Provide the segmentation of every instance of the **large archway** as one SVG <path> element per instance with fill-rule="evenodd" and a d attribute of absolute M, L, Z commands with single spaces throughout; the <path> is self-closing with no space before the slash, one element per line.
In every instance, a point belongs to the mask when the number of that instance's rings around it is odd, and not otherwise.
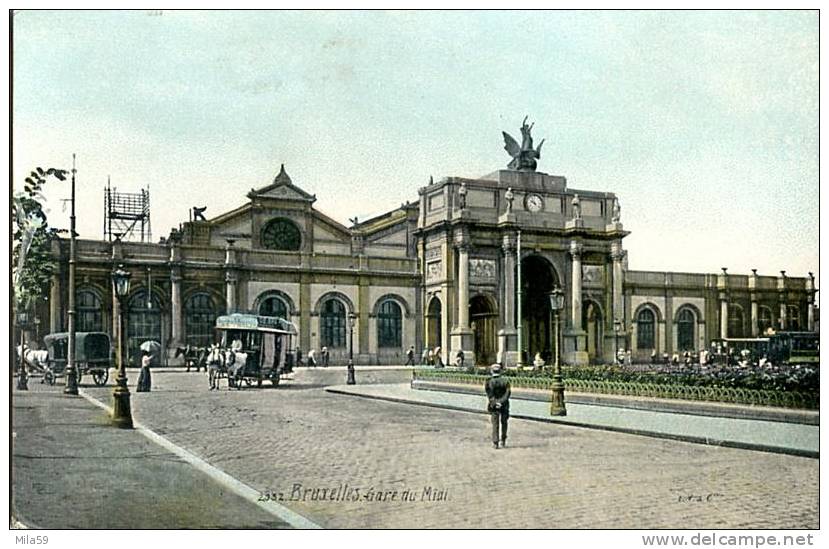
<path fill-rule="evenodd" d="M 470 301 L 469 308 L 471 325 L 474 335 L 474 346 L 475 360 L 477 364 L 492 364 L 496 359 L 496 340 L 498 316 L 495 306 L 490 299 L 482 295 L 476 295 Z"/>
<path fill-rule="evenodd" d="M 429 303 L 426 316 L 426 342 L 425 346 L 432 349 L 441 345 L 442 335 L 442 305 L 439 298 L 433 297 Z"/>
<path fill-rule="evenodd" d="M 531 363 L 536 353 L 540 353 L 548 362 L 554 349 L 553 343 L 551 311 L 548 296 L 553 288 L 560 285 L 556 272 L 550 263 L 542 257 L 537 255 L 526 256 L 521 262 L 522 288 L 522 310 L 523 346 L 526 351 L 525 362 Z"/>

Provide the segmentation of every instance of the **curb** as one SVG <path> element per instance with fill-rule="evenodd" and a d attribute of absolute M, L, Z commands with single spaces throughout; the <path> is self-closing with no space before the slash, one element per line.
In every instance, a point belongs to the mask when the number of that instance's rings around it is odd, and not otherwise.
<path fill-rule="evenodd" d="M 738 442 L 711 438 L 658 432 L 638 429 L 581 423 L 553 418 L 542 418 L 520 414 L 511 414 L 512 418 L 576 427 L 588 428 L 605 431 L 664 439 L 715 446 L 782 454 L 819 459 L 819 452 L 776 446 Z M 459 406 L 438 404 L 388 396 L 364 394 L 334 387 L 325 387 L 326 392 L 343 395 L 413 405 L 486 415 L 487 411 Z"/>
<path fill-rule="evenodd" d="M 765 407 L 758 407 L 735 405 L 724 403 L 661 399 L 653 398 L 637 398 L 614 395 L 586 393 L 576 393 L 570 391 L 566 392 L 566 401 L 571 403 L 669 413 L 735 419 L 756 420 L 785 423 L 820 426 L 819 412 L 803 410 Z M 412 389 L 484 396 L 484 392 L 471 385 L 464 385 L 445 382 L 413 380 L 411 384 Z M 514 399 L 549 402 L 550 397 L 549 392 L 515 387 L 511 392 Z"/>

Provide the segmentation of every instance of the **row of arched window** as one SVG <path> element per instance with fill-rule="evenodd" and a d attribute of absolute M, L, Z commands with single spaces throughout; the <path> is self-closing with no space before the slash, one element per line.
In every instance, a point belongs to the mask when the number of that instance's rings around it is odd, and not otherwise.
<path fill-rule="evenodd" d="M 132 295 L 127 306 L 127 344 L 131 349 L 150 339 L 161 341 L 161 311 L 155 295 L 150 301 L 145 290 L 139 290 Z M 220 314 L 214 298 L 209 293 L 195 293 L 184 301 L 184 335 L 186 344 L 197 346 L 207 346 L 213 342 L 216 317 Z M 330 298 L 322 303 L 320 311 L 320 345 L 332 348 L 346 348 L 348 330 L 346 306 L 340 299 Z M 399 303 L 392 299 L 386 299 L 379 304 L 377 315 L 378 347 L 402 347 L 403 312 Z M 88 289 L 80 289 L 76 295 L 76 329 L 83 332 L 96 331 L 105 331 L 102 300 L 96 292 Z M 257 311 L 261 315 L 289 318 L 290 312 L 286 301 L 277 296 L 271 296 L 261 301 Z"/>
<path fill-rule="evenodd" d="M 322 303 L 320 309 L 320 346 L 332 348 L 344 348 L 347 344 L 347 334 L 348 330 L 346 306 L 341 300 L 331 297 Z M 382 348 L 397 347 L 402 347 L 403 313 L 401 306 L 394 299 L 386 299 L 379 304 L 377 315 L 377 326 L 378 346 Z M 289 314 L 287 303 L 280 296 L 271 296 L 261 301 L 258 310 L 259 314 L 287 318 Z"/>
<path fill-rule="evenodd" d="M 692 350 L 696 348 L 696 328 L 697 320 L 695 312 L 690 307 L 683 307 L 678 313 L 676 323 L 678 351 Z M 637 314 L 635 321 L 637 326 L 637 349 L 656 349 L 656 316 L 654 310 L 649 307 L 643 307 Z M 751 330 L 746 331 L 744 310 L 738 305 L 732 303 L 729 307 L 727 337 L 735 338 L 748 337 Z M 758 311 L 758 329 L 760 334 L 764 333 L 768 328 L 780 329 L 779 320 L 777 324 L 771 309 L 766 306 L 759 306 Z M 787 310 L 786 329 L 792 331 L 798 331 L 800 327 L 799 308 L 790 304 Z"/>

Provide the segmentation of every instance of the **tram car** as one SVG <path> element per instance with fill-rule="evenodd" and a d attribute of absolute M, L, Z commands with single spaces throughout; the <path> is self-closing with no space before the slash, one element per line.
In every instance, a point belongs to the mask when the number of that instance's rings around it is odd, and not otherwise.
<path fill-rule="evenodd" d="M 297 331 L 292 323 L 282 318 L 248 314 L 235 313 L 229 315 L 219 316 L 216 320 L 216 328 L 220 336 L 220 347 L 224 360 L 223 369 L 230 387 L 241 388 L 243 383 L 248 386 L 255 384 L 261 387 L 263 380 L 269 380 L 273 386 L 278 386 L 281 378 L 292 371 L 293 363 L 293 356 L 290 351 Z"/>

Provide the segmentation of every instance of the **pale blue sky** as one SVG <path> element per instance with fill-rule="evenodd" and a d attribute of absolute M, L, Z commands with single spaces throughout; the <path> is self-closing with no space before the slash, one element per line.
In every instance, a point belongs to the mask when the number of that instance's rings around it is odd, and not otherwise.
<path fill-rule="evenodd" d="M 34 165 L 69 167 L 73 151 L 78 155 L 78 227 L 83 237 L 102 237 L 103 191 L 108 173 L 120 191 L 151 185 L 154 240 L 187 219 L 189 206 L 206 204 L 208 217 L 244 203 L 247 190 L 269 184 L 284 162 L 295 184 L 318 196 L 317 208 L 344 223 L 355 214 L 363 218 L 413 200 L 430 175 L 478 177 L 507 165 L 500 130 L 516 134 L 524 114 L 535 122 L 535 139 L 547 138 L 538 170 L 566 177 L 571 188 L 616 192 L 620 196 L 631 268 L 707 272 L 728 266 L 730 272 L 777 274 L 782 268 L 795 277 L 818 271 L 818 14 L 812 12 L 169 12 L 18 12 L 14 20 L 14 165 L 17 184 Z M 48 185 L 52 226 L 68 226 L 59 199 L 68 197 L 68 185 Z"/>

